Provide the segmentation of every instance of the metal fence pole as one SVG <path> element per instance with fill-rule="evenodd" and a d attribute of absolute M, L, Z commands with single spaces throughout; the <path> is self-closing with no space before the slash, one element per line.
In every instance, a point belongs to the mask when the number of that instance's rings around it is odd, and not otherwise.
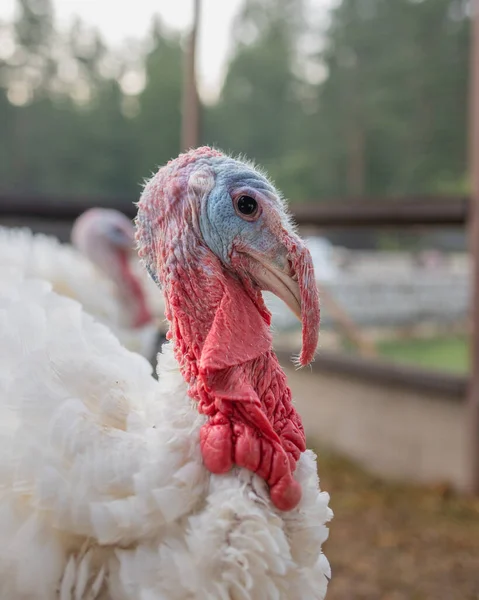
<path fill-rule="evenodd" d="M 470 487 L 472 492 L 479 493 L 479 0 L 474 0 L 472 4 L 472 29 L 470 71 L 470 160 L 469 166 L 472 190 L 472 196 L 469 220 L 470 247 L 471 251 L 473 287 L 471 312 L 472 320 L 471 351 L 471 374 L 468 401 L 468 419 L 467 423 L 470 459 Z"/>

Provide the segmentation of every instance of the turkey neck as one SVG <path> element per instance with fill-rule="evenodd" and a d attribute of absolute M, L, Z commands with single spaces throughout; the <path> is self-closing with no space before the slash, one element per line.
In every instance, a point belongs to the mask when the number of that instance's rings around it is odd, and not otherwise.
<path fill-rule="evenodd" d="M 299 456 L 305 449 L 305 438 L 302 423 L 292 404 L 290 391 L 285 376 L 273 351 L 269 327 L 269 316 L 259 291 L 248 289 L 232 274 L 226 271 L 218 259 L 196 239 L 193 243 L 180 234 L 174 245 L 174 250 L 159 263 L 163 265 L 160 278 L 164 285 L 166 316 L 170 323 L 169 336 L 173 342 L 176 357 L 192 398 L 196 401 L 199 412 L 209 417 L 200 434 L 200 445 L 205 466 L 214 474 L 226 473 L 235 465 L 256 473 L 269 484 L 272 502 L 281 510 L 289 510 L 297 505 L 301 497 L 301 490 L 293 476 Z"/>
<path fill-rule="evenodd" d="M 133 272 L 130 260 L 129 252 L 122 250 L 118 250 L 118 277 L 114 278 L 118 291 L 119 297 L 124 313 L 129 316 L 129 325 L 135 328 L 139 328 L 144 326 L 151 322 L 153 318 L 147 303 L 145 293 L 136 274 Z"/>

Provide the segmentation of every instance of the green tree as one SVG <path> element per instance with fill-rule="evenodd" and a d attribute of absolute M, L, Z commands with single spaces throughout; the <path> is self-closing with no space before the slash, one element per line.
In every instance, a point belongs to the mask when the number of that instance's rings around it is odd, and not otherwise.
<path fill-rule="evenodd" d="M 454 0 L 344 0 L 333 12 L 323 57 L 329 74 L 320 90 L 319 105 L 318 137 L 328 144 L 330 171 L 333 175 L 330 184 L 340 194 L 384 193 L 393 194 L 434 191 L 439 180 L 461 179 L 465 171 L 468 57 L 468 22 L 465 2 Z"/>
<path fill-rule="evenodd" d="M 298 0 L 267 1 L 247 0 L 234 26 L 235 46 L 233 55 L 218 104 L 207 111 L 204 137 L 207 142 L 214 143 L 227 150 L 245 154 L 263 164 L 286 194 L 295 198 L 308 196 L 308 187 L 304 177 L 311 163 L 302 150 L 307 121 L 300 99 L 301 89 L 305 84 L 295 72 L 298 55 L 297 49 L 300 35 L 304 27 L 302 2 Z"/>
<path fill-rule="evenodd" d="M 152 36 L 152 47 L 145 60 L 146 85 L 139 97 L 139 113 L 135 119 L 134 128 L 138 148 L 137 177 L 139 181 L 160 165 L 177 155 L 180 149 L 181 103 L 182 79 L 182 53 L 179 36 L 166 32 L 159 19 L 154 21 Z"/>

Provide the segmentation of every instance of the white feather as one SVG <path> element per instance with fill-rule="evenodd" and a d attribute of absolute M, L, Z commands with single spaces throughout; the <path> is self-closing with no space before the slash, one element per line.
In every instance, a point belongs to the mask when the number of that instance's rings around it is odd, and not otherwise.
<path fill-rule="evenodd" d="M 307 450 L 299 461 L 296 476 L 303 486 L 303 498 L 298 508 L 285 514 L 272 507 L 264 481 L 246 470 L 235 469 L 226 475 L 213 476 L 203 467 L 199 446 L 199 430 L 204 421 L 189 397 L 169 343 L 159 357 L 158 382 L 152 377 L 150 364 L 144 358 L 123 348 L 109 330 L 85 313 L 78 304 L 53 292 L 48 283 L 26 279 L 21 271 L 0 268 L 0 350 L 9 367 L 0 372 L 0 540 L 0 598 L 12 600 L 150 600 L 223 599 L 227 600 L 324 599 L 330 571 L 320 547 L 328 535 L 325 524 L 331 517 L 327 494 L 320 492 L 314 454 Z"/>
<path fill-rule="evenodd" d="M 157 325 L 153 324 L 133 329 L 127 326 L 127 319 L 117 294 L 114 283 L 102 274 L 91 262 L 72 246 L 60 243 L 56 238 L 42 234 L 34 234 L 27 228 L 18 229 L 14 228 L 0 227 L 0 266 L 17 268 L 28 278 L 38 278 L 50 282 L 53 288 L 58 294 L 77 300 L 87 312 L 109 327 L 127 348 L 149 358 L 154 354 L 157 332 Z M 145 271 L 135 265 L 135 270 L 143 285 L 149 301 L 153 299 L 152 287 L 153 283 L 149 281 Z M 162 295 L 158 294 L 153 305 L 157 319 L 164 319 Z"/>

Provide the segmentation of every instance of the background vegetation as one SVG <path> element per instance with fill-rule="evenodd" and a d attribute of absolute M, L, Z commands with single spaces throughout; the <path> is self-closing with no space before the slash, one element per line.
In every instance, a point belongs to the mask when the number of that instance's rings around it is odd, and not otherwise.
<path fill-rule="evenodd" d="M 322 201 L 332 196 L 385 195 L 430 192 L 457 192 L 466 191 L 466 121 L 469 29 L 467 0 L 343 0 L 331 12 L 326 22 L 316 25 L 300 0 L 247 0 L 233 29 L 233 51 L 219 102 L 203 109 L 202 141 L 250 156 L 265 166 L 290 200 Z M 120 51 L 107 48 L 100 34 L 81 21 L 74 24 L 68 33 L 56 31 L 51 0 L 18 0 L 18 17 L 15 23 L 0 23 L 0 190 L 104 194 L 138 195 L 139 183 L 157 166 L 179 152 L 182 40 L 155 19 L 147 39 L 129 43 Z"/>

